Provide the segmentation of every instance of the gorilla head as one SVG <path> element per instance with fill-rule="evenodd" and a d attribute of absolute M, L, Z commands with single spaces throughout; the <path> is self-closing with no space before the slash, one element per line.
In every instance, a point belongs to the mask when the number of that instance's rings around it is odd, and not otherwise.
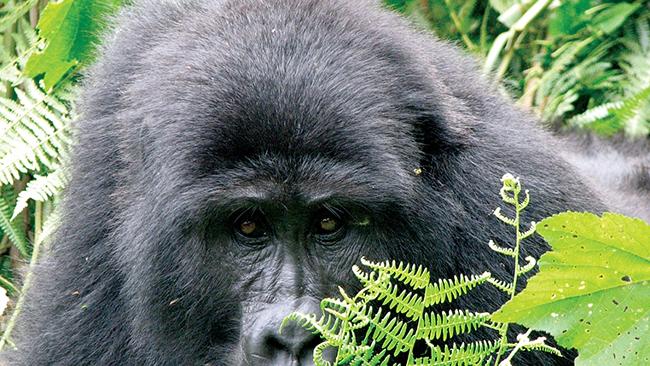
<path fill-rule="evenodd" d="M 60 229 L 40 267 L 21 323 L 16 365 L 308 365 L 315 339 L 292 325 L 278 333 L 280 321 L 293 310 L 314 311 L 321 297 L 335 294 L 336 286 L 353 287 L 350 268 L 362 255 L 375 259 L 394 259 L 425 265 L 438 277 L 489 270 L 499 277 L 511 269 L 485 246 L 492 237 L 506 242 L 512 234 L 489 215 L 496 205 L 500 177 L 507 171 L 521 176 L 534 194 L 528 220 L 568 209 L 600 211 L 600 203 L 558 156 L 549 137 L 537 129 L 530 117 L 516 110 L 481 78 L 472 60 L 448 45 L 411 29 L 403 20 L 374 4 L 332 0 L 246 1 L 159 1 L 140 1 L 123 13 L 97 64 L 88 75 L 77 128 L 78 136 Z M 496 290 L 486 289 L 457 306 L 491 310 L 504 300 Z M 537 255 L 545 248 L 533 240 L 527 248 Z"/>

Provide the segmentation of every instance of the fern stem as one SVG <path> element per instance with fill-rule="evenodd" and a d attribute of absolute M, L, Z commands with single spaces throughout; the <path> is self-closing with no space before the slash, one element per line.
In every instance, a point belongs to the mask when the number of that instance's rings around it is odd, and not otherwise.
<path fill-rule="evenodd" d="M 512 290 L 510 300 L 512 300 L 516 293 L 517 285 L 519 274 L 519 268 L 520 246 L 522 239 L 522 234 L 520 230 L 520 220 L 521 212 L 527 204 L 527 198 L 523 204 L 519 200 L 519 194 L 521 190 L 520 184 L 517 180 L 512 190 L 513 196 L 513 204 L 515 208 L 515 216 L 513 220 L 513 226 L 515 227 L 516 237 L 514 251 L 514 265 L 512 285 Z M 504 355 L 508 348 L 508 334 L 509 324 L 505 323 L 500 333 L 501 337 L 501 342 L 494 366 L 498 366 L 502 355 Z"/>
<path fill-rule="evenodd" d="M 520 213 L 522 209 L 523 209 L 519 200 L 519 195 L 520 189 L 514 189 L 513 193 L 515 204 L 515 220 L 514 218 L 516 233 L 516 239 L 514 251 L 515 256 L 514 257 L 514 272 L 512 284 L 513 286 L 513 290 L 511 294 L 511 299 L 515 297 L 517 287 L 517 283 L 519 274 L 518 267 L 519 269 L 520 245 L 522 238 L 522 234 L 520 230 Z"/>

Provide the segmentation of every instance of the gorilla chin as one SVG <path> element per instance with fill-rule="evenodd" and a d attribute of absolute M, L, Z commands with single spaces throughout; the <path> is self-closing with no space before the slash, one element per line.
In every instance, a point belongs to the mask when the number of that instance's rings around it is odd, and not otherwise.
<path fill-rule="evenodd" d="M 474 61 L 454 47 L 414 30 L 405 20 L 373 3 L 340 0 L 234 1 L 141 1 L 124 11 L 85 82 L 69 183 L 63 205 L 61 226 L 39 268 L 18 328 L 17 352 L 9 356 L 11 365 L 310 365 L 312 351 L 318 340 L 293 324 L 278 332 L 282 319 L 292 311 L 317 312 L 319 299 L 337 294 L 337 284 L 352 290 L 358 286 L 349 269 L 362 255 L 374 259 L 394 259 L 427 266 L 436 278 L 489 270 L 501 277 L 512 269 L 485 246 L 490 238 L 507 240 L 512 234 L 489 215 L 498 201 L 499 178 L 507 171 L 522 177 L 534 196 L 526 220 L 536 220 L 567 209 L 600 212 L 605 208 L 600 199 L 560 157 L 551 136 L 537 128 L 534 118 L 519 110 L 482 79 Z M 492 311 L 506 299 L 497 289 L 485 288 L 454 306 Z M 571 365 L 571 359 L 528 353 L 519 365 Z M 537 238 L 529 243 L 525 255 L 540 255 L 547 247 Z"/>

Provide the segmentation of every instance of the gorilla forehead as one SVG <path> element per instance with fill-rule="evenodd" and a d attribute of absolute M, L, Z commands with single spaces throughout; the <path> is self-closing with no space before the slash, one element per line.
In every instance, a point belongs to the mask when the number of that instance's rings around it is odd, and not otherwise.
<path fill-rule="evenodd" d="M 350 22 L 350 16 L 336 16 L 341 12 L 349 13 L 353 8 L 341 3 L 319 4 L 314 1 L 291 1 L 268 4 L 267 8 L 257 5 L 247 12 L 247 1 L 224 2 L 221 9 L 196 7 L 195 12 L 187 11 L 176 23 L 176 30 L 161 36 L 147 54 L 138 72 L 140 81 L 130 87 L 130 93 L 140 100 L 145 96 L 147 113 L 143 118 L 146 130 L 157 131 L 156 144 L 161 150 L 172 146 L 182 153 L 178 157 L 194 156 L 192 160 L 208 173 L 239 164 L 257 161 L 256 168 L 260 168 L 261 157 L 270 162 L 285 161 L 284 167 L 307 166 L 309 159 L 328 159 L 335 163 L 365 164 L 383 171 L 412 171 L 421 157 L 415 137 L 418 133 L 412 117 L 423 102 L 420 98 L 436 95 L 430 88 L 429 75 L 413 61 L 414 53 L 402 47 L 397 40 L 375 26 L 366 29 L 366 23 Z M 323 24 L 314 28 L 314 21 Z"/>

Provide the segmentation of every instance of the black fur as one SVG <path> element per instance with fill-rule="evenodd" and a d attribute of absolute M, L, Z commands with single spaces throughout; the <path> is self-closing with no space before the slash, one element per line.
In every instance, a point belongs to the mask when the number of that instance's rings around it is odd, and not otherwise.
<path fill-rule="evenodd" d="M 289 364 L 287 353 L 306 362 L 313 343 L 294 329 L 282 337 L 274 333 L 283 316 L 295 309 L 311 310 L 317 299 L 336 293 L 336 285 L 353 286 L 349 268 L 361 256 L 426 264 L 438 278 L 489 270 L 505 279 L 511 267 L 486 247 L 491 237 L 507 242 L 513 233 L 490 214 L 498 204 L 499 179 L 507 171 L 521 177 L 533 196 L 526 220 L 536 220 L 567 209 L 601 212 L 604 205 L 559 156 L 551 137 L 538 129 L 532 117 L 515 108 L 480 77 L 475 62 L 452 46 L 414 31 L 404 20 L 374 4 L 340 0 L 234 1 L 160 1 L 140 1 L 120 15 L 117 30 L 107 38 L 100 60 L 86 79 L 70 182 L 63 205 L 62 225 L 39 269 L 20 323 L 13 365 L 192 365 Z M 232 215 L 255 206 L 271 221 L 271 238 L 262 245 L 241 242 L 231 230 Z M 322 206 L 342 212 L 349 224 L 345 236 L 332 242 L 318 242 L 308 229 Z M 505 300 L 497 291 L 487 287 L 461 305 L 486 310 L 495 308 Z M 528 352 L 527 364 L 563 364 L 569 359 L 543 360 Z M 545 248 L 538 238 L 527 243 L 526 250 L 538 256 Z"/>

